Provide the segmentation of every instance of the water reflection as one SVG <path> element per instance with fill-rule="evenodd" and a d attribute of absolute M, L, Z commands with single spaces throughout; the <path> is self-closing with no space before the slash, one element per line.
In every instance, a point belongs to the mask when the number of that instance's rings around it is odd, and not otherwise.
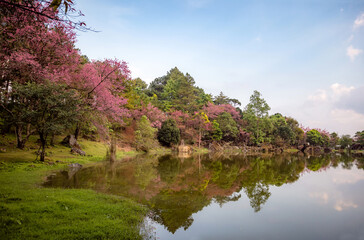
<path fill-rule="evenodd" d="M 272 195 L 271 187 L 278 187 L 295 182 L 307 172 L 321 172 L 331 168 L 338 168 L 351 169 L 354 165 L 361 170 L 364 166 L 364 158 L 355 158 L 345 155 L 329 155 L 308 158 L 298 155 L 260 156 L 223 156 L 213 157 L 208 155 L 179 158 L 173 155 L 157 156 L 144 155 L 127 161 L 105 162 L 82 168 L 78 171 L 63 171 L 50 176 L 44 186 L 51 187 L 76 188 L 90 188 L 102 192 L 130 197 L 150 207 L 151 211 L 150 218 L 164 226 L 170 233 L 174 233 L 179 229 L 188 229 L 194 221 L 193 215 L 213 203 L 217 203 L 221 207 L 226 203 L 239 201 L 244 195 L 248 197 L 252 209 L 256 212 L 261 211 Z M 310 198 L 322 204 L 328 204 L 331 200 L 333 206 L 338 212 L 346 208 L 357 208 L 359 204 L 343 199 L 338 196 L 333 201 L 323 189 L 314 190 L 308 194 Z M 353 182 L 363 180 L 364 175 L 356 173 L 352 177 L 344 175 L 339 171 L 331 176 L 338 184 L 349 181 Z"/>

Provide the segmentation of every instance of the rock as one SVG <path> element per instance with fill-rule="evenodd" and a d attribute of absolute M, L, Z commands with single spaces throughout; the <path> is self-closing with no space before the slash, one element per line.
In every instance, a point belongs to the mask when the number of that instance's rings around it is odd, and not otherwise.
<path fill-rule="evenodd" d="M 68 165 L 68 167 L 73 168 L 82 168 L 82 165 L 78 163 L 72 163 Z"/>
<path fill-rule="evenodd" d="M 69 135 L 63 139 L 61 143 L 62 144 L 66 146 L 71 147 L 71 153 L 78 154 L 82 156 L 85 156 L 86 154 L 82 149 L 80 145 L 78 144 L 77 140 L 74 135 Z"/>
<path fill-rule="evenodd" d="M 78 143 L 77 140 L 74 135 L 70 135 L 66 136 L 62 141 L 61 144 L 62 144 L 68 147 L 76 147 L 80 149 L 81 149 L 81 147 Z"/>
<path fill-rule="evenodd" d="M 82 156 L 85 156 L 86 154 L 84 151 L 79 148 L 75 147 L 72 147 L 71 152 L 71 153 L 78 154 Z"/>
<path fill-rule="evenodd" d="M 0 148 L 0 153 L 5 153 L 6 151 L 6 149 L 4 148 Z"/>

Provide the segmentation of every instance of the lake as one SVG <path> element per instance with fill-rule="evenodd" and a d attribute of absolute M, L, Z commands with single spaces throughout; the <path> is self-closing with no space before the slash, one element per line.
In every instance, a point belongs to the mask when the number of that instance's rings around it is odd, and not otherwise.
<path fill-rule="evenodd" d="M 146 220 L 149 237 L 160 239 L 318 239 L 364 239 L 364 158 L 334 154 L 313 157 L 295 154 L 250 156 L 234 155 L 206 155 L 179 157 L 175 155 L 155 156 L 143 155 L 111 163 L 104 162 L 52 174 L 43 185 L 47 187 L 78 188 L 88 188 L 101 192 L 131 198 L 149 207 L 150 213 Z"/>

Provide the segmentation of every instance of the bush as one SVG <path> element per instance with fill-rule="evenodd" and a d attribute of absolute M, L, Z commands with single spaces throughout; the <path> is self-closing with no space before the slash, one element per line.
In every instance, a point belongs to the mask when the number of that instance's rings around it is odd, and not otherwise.
<path fill-rule="evenodd" d="M 162 125 L 158 132 L 158 139 L 159 141 L 162 145 L 170 147 L 173 144 L 178 144 L 180 140 L 180 131 L 174 119 L 168 119 L 162 123 Z"/>
<path fill-rule="evenodd" d="M 312 145 L 321 145 L 323 142 L 322 136 L 321 136 L 320 132 L 316 131 L 318 130 L 313 129 L 311 130 L 306 133 L 307 141 L 308 142 Z"/>

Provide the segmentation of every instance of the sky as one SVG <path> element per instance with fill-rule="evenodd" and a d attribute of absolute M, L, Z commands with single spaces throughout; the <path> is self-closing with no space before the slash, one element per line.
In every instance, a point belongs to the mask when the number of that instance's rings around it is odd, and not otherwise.
<path fill-rule="evenodd" d="M 90 27 L 98 31 L 78 32 L 76 47 L 91 59 L 116 58 L 127 62 L 134 78 L 139 77 L 148 83 L 165 74 L 173 67 L 177 67 L 184 73 L 188 72 L 205 92 L 217 95 L 222 91 L 227 96 L 240 100 L 244 109 L 254 90 L 258 90 L 271 108 L 270 115 L 278 112 L 296 119 L 305 127 L 326 129 L 327 131 L 353 135 L 358 131 L 364 130 L 364 0 L 258 0 L 254 1 L 234 0 L 105 0 L 76 0 L 76 7 L 85 15 L 82 19 Z"/>

